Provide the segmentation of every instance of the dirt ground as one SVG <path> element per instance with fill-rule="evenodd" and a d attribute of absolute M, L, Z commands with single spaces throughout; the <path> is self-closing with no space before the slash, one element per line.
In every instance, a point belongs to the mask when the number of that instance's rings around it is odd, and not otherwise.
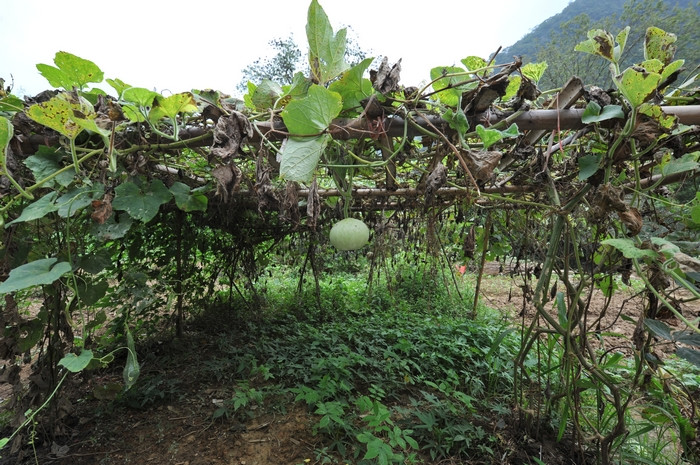
<path fill-rule="evenodd" d="M 320 463 L 314 455 L 318 440 L 311 432 L 312 418 L 302 404 L 264 406 L 250 419 L 211 419 L 220 399 L 232 398 L 232 385 L 230 381 L 212 385 L 187 374 L 195 364 L 199 363 L 210 342 L 203 332 L 190 331 L 183 341 L 167 344 L 157 350 L 177 353 L 168 367 L 149 367 L 147 360 L 141 370 L 157 369 L 166 381 L 175 377 L 183 382 L 175 387 L 176 394 L 156 407 L 141 409 L 113 406 L 109 401 L 96 398 L 94 389 L 119 380 L 121 372 L 91 378 L 75 385 L 84 395 L 74 404 L 75 410 L 68 437 L 51 445 L 38 445 L 37 454 L 40 464 L 62 464 L 81 465 L 104 464 L 241 465 L 292 465 Z M 523 313 L 523 282 L 521 278 L 512 279 L 500 272 L 498 264 L 491 264 L 483 280 L 481 297 L 487 306 L 503 310 L 505 317 L 514 321 L 531 320 L 535 310 L 526 305 Z M 615 295 L 607 313 L 601 320 L 603 330 L 630 336 L 635 326 L 619 317 L 619 311 L 635 319 L 641 310 L 641 297 L 635 297 L 631 290 Z M 599 292 L 592 299 L 590 318 L 595 318 L 605 299 Z M 687 317 L 700 316 L 700 302 L 683 307 Z M 34 455 L 30 452 L 20 463 L 35 463 Z M 553 456 L 546 463 L 571 463 L 564 460 Z M 672 318 L 667 323 L 677 330 L 678 323 Z M 476 281 L 472 275 L 466 275 L 457 279 Z M 0 463 L 18 463 L 13 457 Z M 525 445 L 514 443 L 514 447 L 529 447 Z"/>

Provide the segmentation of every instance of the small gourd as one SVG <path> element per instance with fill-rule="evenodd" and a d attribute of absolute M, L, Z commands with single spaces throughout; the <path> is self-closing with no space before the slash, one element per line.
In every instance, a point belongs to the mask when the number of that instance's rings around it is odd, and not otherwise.
<path fill-rule="evenodd" d="M 368 242 L 369 236 L 369 228 L 362 221 L 351 218 L 347 218 L 340 221 L 333 226 L 330 232 L 330 242 L 337 250 L 356 250 L 361 248 Z"/>

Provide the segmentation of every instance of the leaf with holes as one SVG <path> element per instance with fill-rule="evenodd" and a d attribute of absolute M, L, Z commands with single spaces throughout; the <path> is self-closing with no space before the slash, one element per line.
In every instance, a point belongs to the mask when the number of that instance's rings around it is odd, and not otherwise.
<path fill-rule="evenodd" d="M 34 261 L 18 267 L 11 270 L 6 281 L 0 284 L 0 294 L 8 293 L 38 285 L 44 285 L 52 283 L 67 273 L 71 271 L 71 267 L 69 263 L 65 262 L 57 262 L 58 258 L 48 258 Z"/>

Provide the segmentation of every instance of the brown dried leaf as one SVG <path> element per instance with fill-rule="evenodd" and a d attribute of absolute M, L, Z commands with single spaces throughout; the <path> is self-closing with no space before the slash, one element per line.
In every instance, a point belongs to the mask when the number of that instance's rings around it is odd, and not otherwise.
<path fill-rule="evenodd" d="M 447 168 L 442 163 L 438 163 L 434 170 L 430 174 L 427 179 L 425 194 L 425 204 L 426 208 L 433 205 L 437 191 L 447 182 Z"/>
<path fill-rule="evenodd" d="M 297 183 L 289 180 L 286 185 L 285 195 L 282 201 L 280 214 L 281 220 L 291 223 L 296 227 L 300 218 L 298 200 L 298 189 L 299 187 Z"/>
<path fill-rule="evenodd" d="M 315 231 L 318 223 L 318 219 L 320 215 L 321 205 L 317 182 L 315 177 L 310 187 L 307 199 L 307 226 L 313 231 Z"/>
<path fill-rule="evenodd" d="M 642 228 L 643 224 L 642 216 L 639 211 L 635 208 L 630 208 L 626 210 L 618 213 L 618 215 L 623 223 L 627 228 L 630 236 L 634 236 L 638 235 Z"/>
<path fill-rule="evenodd" d="M 379 93 L 386 94 L 397 91 L 399 89 L 399 85 L 401 68 L 401 58 L 394 65 L 389 66 L 387 57 L 384 57 L 377 71 L 370 73 L 373 86 Z"/>
<path fill-rule="evenodd" d="M 93 213 L 91 215 L 91 219 L 99 224 L 104 224 L 107 219 L 111 216 L 112 212 L 111 200 L 112 200 L 111 196 L 107 193 L 102 200 L 92 200 Z"/>
<path fill-rule="evenodd" d="M 503 154 L 498 151 L 477 151 L 471 150 L 465 152 L 465 160 L 472 175 L 477 181 L 486 181 L 492 177 L 494 169 L 498 166 Z"/>
<path fill-rule="evenodd" d="M 700 260 L 692 257 L 681 252 L 677 252 L 679 253 L 674 254 L 674 259 L 678 264 L 680 268 L 684 273 L 693 272 L 700 273 Z"/>
<path fill-rule="evenodd" d="M 240 185 L 242 174 L 241 170 L 237 167 L 235 163 L 231 162 L 231 164 L 219 166 L 213 169 L 211 173 L 217 182 L 216 195 L 222 198 L 223 203 L 228 203 L 230 196 L 237 191 Z"/>
<path fill-rule="evenodd" d="M 234 111 L 226 117 L 220 117 L 217 122 L 213 134 L 213 143 L 211 149 L 212 155 L 224 161 L 236 154 L 244 138 L 253 136 L 253 127 L 249 120 L 240 112 Z"/>

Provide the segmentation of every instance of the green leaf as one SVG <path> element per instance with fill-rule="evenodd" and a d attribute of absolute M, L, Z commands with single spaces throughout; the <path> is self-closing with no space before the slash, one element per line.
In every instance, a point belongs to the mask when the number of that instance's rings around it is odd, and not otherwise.
<path fill-rule="evenodd" d="M 644 51 L 645 60 L 656 59 L 661 61 L 664 65 L 668 65 L 673 60 L 676 50 L 677 35 L 667 32 L 657 27 L 649 27 L 646 32 L 645 36 Z"/>
<path fill-rule="evenodd" d="M 321 133 L 326 130 L 334 118 L 337 117 L 342 109 L 342 97 L 336 92 L 332 92 L 319 85 L 312 85 L 309 89 L 307 97 L 289 102 L 282 114 L 283 119 L 288 131 L 294 135 L 315 135 Z"/>
<path fill-rule="evenodd" d="M 598 103 L 594 101 L 590 101 L 587 106 L 582 115 L 582 122 L 586 124 L 594 123 L 616 118 L 624 118 L 624 113 L 621 106 L 617 105 L 606 105 L 602 110 Z"/>
<path fill-rule="evenodd" d="M 109 288 L 109 283 L 105 280 L 94 282 L 88 282 L 84 280 L 80 280 L 78 283 L 78 292 L 81 302 L 88 307 L 93 305 L 106 295 L 107 291 Z"/>
<path fill-rule="evenodd" d="M 121 100 L 124 91 L 132 86 L 128 84 L 117 78 L 113 79 L 108 79 L 105 80 L 117 93 L 119 99 Z"/>
<path fill-rule="evenodd" d="M 655 120 L 664 128 L 668 129 L 672 129 L 677 123 L 678 119 L 675 115 L 671 115 L 664 113 L 659 105 L 650 103 L 651 102 L 644 102 L 639 108 L 639 113 L 646 115 Z"/>
<path fill-rule="evenodd" d="M 68 191 L 56 200 L 57 211 L 60 217 L 65 218 L 70 217 L 91 204 L 92 200 L 103 197 L 104 191 L 104 186 L 99 183 L 92 186 L 85 186 Z"/>
<path fill-rule="evenodd" d="M 363 76 L 365 72 L 372 62 L 374 58 L 367 58 L 345 72 L 340 79 L 331 83 L 329 90 L 336 92 L 341 96 L 343 104 L 343 110 L 358 108 L 362 111 L 360 102 L 371 95 L 373 91 L 371 82 Z"/>
<path fill-rule="evenodd" d="M 178 208 L 186 212 L 199 211 L 206 211 L 208 203 L 208 198 L 203 194 L 199 192 L 192 192 L 189 186 L 180 182 L 176 182 L 169 188 L 173 195 Z"/>
<path fill-rule="evenodd" d="M 633 258 L 637 259 L 646 257 L 655 259 L 657 254 L 654 251 L 646 249 L 640 249 L 635 246 L 633 240 L 625 238 L 615 238 L 613 239 L 607 239 L 601 242 L 604 244 L 611 246 L 623 253 L 625 258 Z"/>
<path fill-rule="evenodd" d="M 487 67 L 487 62 L 483 58 L 476 56 L 469 56 L 459 61 L 465 66 L 467 71 L 473 71 Z M 474 73 L 477 75 L 483 77 L 488 73 L 488 70 L 485 70 L 478 73 Z"/>
<path fill-rule="evenodd" d="M 67 273 L 71 271 L 70 263 L 64 262 L 57 263 L 58 258 L 48 258 L 34 261 L 15 268 L 11 270 L 7 280 L 0 284 L 0 294 L 8 293 L 38 285 L 46 285 L 52 283 Z"/>
<path fill-rule="evenodd" d="M 700 336 L 697 332 L 691 331 L 680 331 L 673 334 L 674 341 L 696 347 L 700 347 Z"/>
<path fill-rule="evenodd" d="M 487 128 L 480 124 L 476 128 L 477 133 L 482 140 L 484 145 L 484 149 L 488 149 L 492 145 L 505 138 L 509 138 L 518 137 L 519 133 L 518 126 L 514 123 L 507 129 L 502 131 L 497 129 Z"/>
<path fill-rule="evenodd" d="M 327 133 L 321 136 L 313 138 L 290 138 L 285 142 L 281 156 L 280 177 L 288 181 L 293 181 L 309 183 L 312 179 L 315 170 L 321 156 L 331 138 Z"/>
<path fill-rule="evenodd" d="M 20 331 L 26 335 L 20 338 L 18 342 L 18 350 L 23 353 L 33 348 L 43 337 L 45 328 L 45 319 L 39 318 L 35 318 L 20 325 Z"/>
<path fill-rule="evenodd" d="M 585 180 L 589 178 L 596 173 L 599 168 L 601 159 L 601 155 L 597 155 L 589 154 L 578 158 L 579 170 L 578 180 Z"/>
<path fill-rule="evenodd" d="M 13 126 L 10 120 L 0 115 L 0 173 L 4 173 L 6 169 L 6 161 L 7 149 L 11 140 L 13 136 L 14 130 Z"/>
<path fill-rule="evenodd" d="M 696 170 L 700 165 L 695 159 L 695 156 L 692 154 L 686 154 L 682 157 L 677 159 L 672 159 L 667 163 L 663 165 L 662 170 L 662 176 L 668 176 L 677 173 Z"/>
<path fill-rule="evenodd" d="M 54 63 L 57 67 L 44 64 L 38 64 L 37 68 L 40 72 L 49 82 L 53 87 L 61 87 L 70 91 L 75 87 L 82 90 L 87 83 L 98 83 L 102 82 L 104 78 L 104 74 L 96 64 L 91 61 L 81 58 L 66 52 L 59 52 L 55 54 Z"/>
<path fill-rule="evenodd" d="M 458 133 L 462 138 L 469 129 L 469 123 L 467 118 L 465 114 L 461 109 L 462 108 L 457 108 L 454 112 L 451 108 L 446 110 L 442 117 L 449 125 L 453 129 L 458 132 Z"/>
<path fill-rule="evenodd" d="M 254 90 L 251 96 L 251 101 L 255 109 L 260 110 L 266 110 L 272 108 L 278 100 L 283 94 L 283 90 L 281 86 L 272 80 L 265 78 Z"/>
<path fill-rule="evenodd" d="M 131 227 L 133 223 L 132 217 L 127 215 L 120 215 L 118 223 L 115 215 L 112 215 L 105 223 L 101 224 L 94 223 L 90 231 L 92 235 L 99 240 L 104 241 L 111 241 L 124 237 Z"/>
<path fill-rule="evenodd" d="M 167 97 L 157 96 L 149 113 L 149 119 L 153 122 L 157 121 L 164 117 L 171 119 L 175 119 L 178 114 L 183 113 L 191 114 L 197 111 L 196 103 L 193 94 L 190 92 L 184 92 L 182 93 L 174 94 Z"/>
<path fill-rule="evenodd" d="M 447 89 L 451 86 L 455 86 L 461 82 L 467 80 L 467 76 L 455 76 L 445 77 L 447 74 L 462 73 L 466 72 L 462 67 L 438 67 L 431 69 L 430 74 L 431 80 L 435 80 L 432 84 L 433 90 L 437 92 L 436 96 L 440 101 L 446 105 L 454 107 L 458 106 L 462 93 L 470 87 L 474 87 L 469 85 L 462 85 Z"/>
<path fill-rule="evenodd" d="M 613 57 L 615 62 L 619 62 L 620 59 L 625 48 L 627 39 L 631 28 L 627 26 L 619 32 L 616 38 L 618 45 L 614 47 L 613 53 Z"/>
<path fill-rule="evenodd" d="M 24 101 L 16 96 L 15 95 L 9 94 L 4 97 L 0 98 L 0 111 L 7 112 L 19 112 L 24 110 Z"/>
<path fill-rule="evenodd" d="M 344 60 L 346 48 L 346 29 L 344 28 L 334 34 L 327 15 L 317 0 L 312 0 L 308 10 L 306 30 L 309 47 L 309 61 L 311 73 L 318 83 L 325 84 L 339 75 L 349 67 Z"/>
<path fill-rule="evenodd" d="M 58 210 L 58 206 L 55 204 L 55 200 L 58 194 L 54 191 L 47 194 L 43 197 L 25 207 L 19 217 L 8 223 L 8 225 L 16 223 L 31 221 L 37 219 L 42 218 L 50 213 Z"/>
<path fill-rule="evenodd" d="M 692 221 L 696 224 L 700 224 L 700 204 L 693 206 L 690 211 L 690 216 Z"/>
<path fill-rule="evenodd" d="M 680 70 L 686 61 L 683 60 L 677 60 L 665 66 L 661 72 L 662 76 L 662 82 L 666 80 L 670 75 Z"/>
<path fill-rule="evenodd" d="M 91 361 L 93 360 L 94 356 L 91 350 L 83 349 L 79 355 L 71 353 L 66 354 L 58 363 L 59 366 L 63 366 L 69 371 L 75 373 L 79 372 L 86 368 Z"/>
<path fill-rule="evenodd" d="M 160 180 L 154 179 L 148 186 L 140 186 L 132 182 L 127 182 L 119 185 L 115 190 L 115 197 L 112 203 L 112 207 L 116 210 L 121 210 L 125 211 L 133 218 L 146 223 L 155 217 L 161 205 L 166 203 L 172 198 L 172 194 Z"/>
<path fill-rule="evenodd" d="M 509 79 L 508 85 L 505 93 L 501 99 L 503 101 L 507 101 L 514 97 L 517 93 L 520 87 L 522 80 L 522 76 L 516 75 Z"/>
<path fill-rule="evenodd" d="M 559 291 L 556 295 L 556 302 L 558 313 L 558 317 L 560 325 L 565 329 L 569 328 L 568 327 L 568 318 L 567 305 L 565 300 L 565 296 L 563 292 Z"/>
<path fill-rule="evenodd" d="M 123 100 L 136 104 L 137 106 L 147 108 L 152 106 L 154 100 L 159 94 L 155 92 L 145 88 L 131 87 L 123 90 L 122 97 Z"/>
<path fill-rule="evenodd" d="M 68 154 L 61 149 L 51 148 L 44 146 L 40 146 L 38 151 L 33 155 L 24 160 L 24 164 L 32 171 L 35 180 L 39 181 L 53 174 L 62 168 L 61 162 Z M 75 168 L 64 171 L 42 185 L 46 187 L 53 187 L 56 183 L 61 186 L 66 187 L 71 184 L 75 176 Z"/>
<path fill-rule="evenodd" d="M 136 382 L 140 374 L 140 367 L 137 358 L 133 336 L 127 327 L 126 333 L 127 341 L 127 351 L 128 349 L 127 360 L 123 372 L 123 376 L 125 384 L 125 390 L 129 390 Z"/>
<path fill-rule="evenodd" d="M 676 351 L 676 355 L 682 358 L 699 367 L 700 367 L 700 351 L 698 350 L 683 348 L 678 348 Z"/>
<path fill-rule="evenodd" d="M 528 63 L 521 67 L 521 71 L 523 75 L 537 84 L 542 77 L 548 66 L 547 61 L 536 63 Z"/>
<path fill-rule="evenodd" d="M 622 74 L 613 77 L 613 81 L 631 105 L 636 108 L 653 96 L 657 88 L 660 83 L 661 77 L 660 73 L 650 72 L 641 68 L 631 67 L 624 70 Z"/>
<path fill-rule="evenodd" d="M 674 243 L 663 238 L 657 237 L 652 237 L 651 241 L 654 245 L 658 246 L 660 252 L 667 258 L 671 258 L 677 253 L 681 251 L 679 247 Z"/>
<path fill-rule="evenodd" d="M 662 339 L 669 341 L 673 340 L 669 326 L 662 322 L 657 320 L 651 319 L 644 319 L 644 324 L 653 334 Z"/>

